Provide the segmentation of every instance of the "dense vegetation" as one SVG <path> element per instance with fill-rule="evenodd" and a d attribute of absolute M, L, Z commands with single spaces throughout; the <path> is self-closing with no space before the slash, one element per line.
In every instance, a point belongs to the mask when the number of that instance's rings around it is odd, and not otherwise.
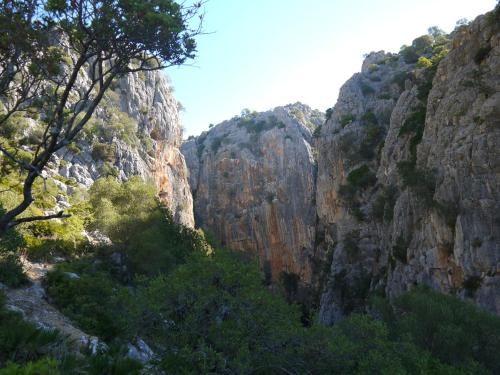
<path fill-rule="evenodd" d="M 109 351 L 74 359 L 61 335 L 37 329 L 3 307 L 0 313 L 0 366 L 6 366 L 0 374 L 133 374 L 140 365 L 126 358 L 122 347 L 140 337 L 157 353 L 152 362 L 154 368 L 168 373 L 261 374 L 373 374 L 382 373 L 415 374 L 494 374 L 500 371 L 495 355 L 500 349 L 500 319 L 479 311 L 472 305 L 419 288 L 399 298 L 391 306 L 384 299 L 375 299 L 368 314 L 354 314 L 332 328 L 314 323 L 306 328 L 301 323 L 299 306 L 287 304 L 283 297 L 267 290 L 256 262 L 245 255 L 211 246 L 202 233 L 175 224 L 157 202 L 152 188 L 136 177 L 122 184 L 111 177 L 97 181 L 90 190 L 86 208 L 81 210 L 87 230 L 98 230 L 112 240 L 113 244 L 70 246 L 65 250 L 67 261 L 59 264 L 43 283 L 53 303 L 87 333 L 96 335 L 110 346 Z M 21 236 L 12 234 L 12 246 L 24 246 Z M 55 241 L 59 234 L 51 233 Z"/>

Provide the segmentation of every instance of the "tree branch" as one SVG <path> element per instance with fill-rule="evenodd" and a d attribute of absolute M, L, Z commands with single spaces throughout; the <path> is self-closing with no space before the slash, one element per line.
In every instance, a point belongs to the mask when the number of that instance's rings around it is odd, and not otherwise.
<path fill-rule="evenodd" d="M 47 220 L 51 219 L 66 218 L 71 217 L 71 215 L 69 214 L 64 214 L 64 211 L 59 211 L 58 213 L 50 215 L 35 216 L 20 218 L 15 220 L 10 223 L 9 224 L 9 228 L 13 227 L 22 223 L 26 223 L 29 222 Z"/>

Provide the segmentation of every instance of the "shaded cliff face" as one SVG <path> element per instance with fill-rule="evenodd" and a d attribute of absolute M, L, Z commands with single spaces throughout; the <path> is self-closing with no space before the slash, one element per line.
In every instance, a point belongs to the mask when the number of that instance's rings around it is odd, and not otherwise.
<path fill-rule="evenodd" d="M 311 131 L 324 121 L 323 114 L 298 103 L 262 113 L 248 113 L 218 125 L 194 139 L 184 143 L 182 147 L 190 172 L 190 184 L 193 191 L 196 223 L 211 232 L 228 248 L 248 251 L 258 255 L 268 281 L 276 281 L 287 278 L 293 294 L 298 278 L 307 284 L 311 282 L 312 274 L 311 261 L 314 251 L 316 215 L 314 202 L 316 166 L 311 145 L 312 137 Z"/>
<path fill-rule="evenodd" d="M 88 188 L 99 176 L 114 175 L 122 179 L 136 174 L 155 183 L 162 203 L 169 208 L 177 222 L 192 227 L 194 223 L 192 198 L 187 178 L 187 167 L 179 148 L 182 140 L 182 133 L 177 102 L 172 95 L 167 78 L 160 72 L 141 72 L 131 74 L 116 80 L 105 96 L 96 112 L 95 117 L 86 127 L 75 147 L 61 150 L 54 158 L 51 168 L 55 174 L 74 179 L 76 183 Z M 89 85 L 89 77 L 83 74 L 79 79 L 78 86 Z"/>
<path fill-rule="evenodd" d="M 490 311 L 500 313 L 500 273 L 498 267 L 500 256 L 500 229 L 498 212 L 500 208 L 500 175 L 498 146 L 500 142 L 500 38 L 498 13 L 480 17 L 469 26 L 456 31 L 451 42 L 445 46 L 451 50 L 439 64 L 427 69 L 404 63 L 401 56 L 371 54 L 364 63 L 362 72 L 349 80 L 342 88 L 331 119 L 323 127 L 318 143 L 318 172 L 317 189 L 318 235 L 321 239 L 320 247 L 332 260 L 330 273 L 321 302 L 320 318 L 325 324 L 333 323 L 349 312 L 364 308 L 370 294 L 377 293 L 396 296 L 414 284 L 426 284 L 435 289 L 470 299 Z M 367 82 L 373 74 L 380 74 L 380 80 Z"/>

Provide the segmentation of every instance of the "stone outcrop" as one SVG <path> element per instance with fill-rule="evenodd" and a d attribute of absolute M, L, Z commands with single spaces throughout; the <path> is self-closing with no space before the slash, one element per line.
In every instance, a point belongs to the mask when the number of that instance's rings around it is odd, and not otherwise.
<path fill-rule="evenodd" d="M 244 250 L 258 255 L 269 282 L 287 278 L 291 287 L 290 293 L 296 293 L 296 282 L 299 278 L 306 284 L 311 283 L 314 251 L 316 217 L 314 201 L 316 167 L 311 144 L 313 138 L 312 131 L 325 120 L 323 114 L 304 105 L 297 103 L 262 113 L 245 113 L 221 124 L 184 143 L 182 147 L 190 172 L 190 184 L 194 195 L 196 223 L 213 234 L 226 247 L 237 250 Z"/>
<path fill-rule="evenodd" d="M 369 297 L 375 294 L 395 297 L 418 283 L 472 301 L 490 311 L 500 314 L 500 160 L 498 148 L 500 141 L 500 14 L 499 10 L 477 18 L 471 25 L 458 27 L 450 36 L 438 35 L 416 39 L 411 47 L 398 54 L 375 52 L 366 57 L 361 70 L 342 86 L 336 106 L 327 112 L 328 120 L 311 134 L 308 123 L 321 118 L 302 105 L 280 107 L 271 112 L 244 115 L 218 125 L 181 146 L 190 171 L 189 179 L 194 198 L 194 207 L 197 224 L 210 231 L 227 247 L 257 253 L 269 280 L 321 288 L 320 320 L 330 325 L 352 311 L 365 311 Z"/>
<path fill-rule="evenodd" d="M 138 175 L 155 183 L 161 200 L 170 209 L 176 222 L 192 227 L 194 223 L 192 198 L 188 182 L 188 175 L 184 158 L 180 151 L 182 139 L 182 130 L 179 116 L 178 103 L 173 96 L 166 76 L 162 72 L 145 72 L 131 73 L 117 80 L 108 92 L 96 112 L 95 119 L 84 129 L 84 133 L 74 147 L 61 150 L 55 157 L 51 166 L 53 174 L 58 174 L 67 178 L 72 178 L 79 184 L 88 187 L 99 177 L 111 174 L 123 179 L 134 175 Z M 83 74 L 79 79 L 78 86 L 85 87 L 89 82 L 89 78 Z"/>
<path fill-rule="evenodd" d="M 317 209 L 324 251 L 331 251 L 331 270 L 321 301 L 320 319 L 325 323 L 333 323 L 351 311 L 363 308 L 369 295 L 376 293 L 396 296 L 415 284 L 425 284 L 437 290 L 471 300 L 489 311 L 500 313 L 500 227 L 498 217 L 500 206 L 500 169 L 498 149 L 500 142 L 500 35 L 498 14 L 491 13 L 475 20 L 470 26 L 457 29 L 452 36 L 450 51 L 438 65 L 435 71 L 401 63 L 399 56 L 388 71 L 387 62 L 393 57 L 379 54 L 369 55 L 361 73 L 356 75 L 343 86 L 332 117 L 323 128 L 318 145 Z M 351 114 L 357 118 L 368 111 L 383 130 L 384 135 L 371 156 L 362 161 L 363 140 L 370 136 L 369 121 L 354 121 L 342 127 L 342 119 Z M 370 84 L 373 89 L 360 93 L 359 87 L 370 75 L 380 73 L 381 80 Z M 379 58 L 386 60 L 384 64 L 376 63 Z M 401 82 L 399 88 L 392 82 Z M 408 76 L 405 70 L 414 72 Z"/>

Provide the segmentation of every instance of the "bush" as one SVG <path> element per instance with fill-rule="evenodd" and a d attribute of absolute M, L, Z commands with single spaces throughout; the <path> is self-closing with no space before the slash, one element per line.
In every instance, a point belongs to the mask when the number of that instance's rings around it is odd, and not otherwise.
<path fill-rule="evenodd" d="M 420 106 L 410 114 L 403 124 L 398 133 L 398 137 L 411 132 L 423 133 L 423 129 L 425 125 L 426 111 L 425 106 Z"/>
<path fill-rule="evenodd" d="M 397 163 L 397 170 L 400 177 L 402 179 L 403 187 L 411 187 L 414 192 L 421 198 L 428 207 L 434 206 L 435 180 L 433 174 L 423 170 L 418 169 L 416 166 L 415 161 L 411 160 L 412 161 L 402 161 Z"/>
<path fill-rule="evenodd" d="M 371 86 L 364 82 L 361 82 L 360 84 L 360 88 L 363 95 L 366 96 L 367 96 L 374 93 L 375 91 Z"/>
<path fill-rule="evenodd" d="M 347 178 L 347 183 L 356 188 L 363 189 L 372 186 L 376 183 L 376 178 L 375 174 L 371 171 L 367 165 L 364 165 L 350 172 Z"/>
<path fill-rule="evenodd" d="M 333 107 L 326 109 L 325 116 L 327 122 L 331 117 L 333 113 Z"/>
<path fill-rule="evenodd" d="M 110 144 L 104 143 L 96 143 L 93 145 L 92 152 L 92 158 L 97 161 L 102 160 L 100 161 L 114 162 L 116 157 L 115 154 L 116 153 L 115 146 Z"/>
<path fill-rule="evenodd" d="M 423 56 L 421 56 L 420 58 L 419 56 L 416 66 L 418 68 L 428 68 L 432 67 L 432 63 L 433 64 L 431 60 Z"/>
<path fill-rule="evenodd" d="M 35 325 L 25 322 L 20 314 L 6 310 L 5 305 L 5 296 L 0 292 L 0 368 L 10 361 L 15 362 L 24 362 L 36 360 L 48 352 L 51 347 L 60 342 L 61 338 L 57 332 L 38 329 Z"/>
<path fill-rule="evenodd" d="M 13 253 L 0 253 L 0 282 L 10 287 L 17 287 L 28 284 L 29 282 L 28 278 L 24 273 L 22 265 L 17 254 Z"/>
<path fill-rule="evenodd" d="M 392 256 L 399 261 L 404 264 L 407 264 L 408 259 L 407 256 L 408 247 L 410 243 L 410 241 L 405 239 L 401 234 L 397 239 L 393 247 L 392 248 Z"/>
<path fill-rule="evenodd" d="M 397 188 L 393 186 L 388 186 L 381 191 L 377 196 L 372 206 L 372 214 L 375 219 L 380 220 L 386 221 L 390 222 L 393 218 L 394 208 L 396 201 Z"/>
<path fill-rule="evenodd" d="M 349 124 L 353 122 L 356 118 L 355 116 L 351 114 L 346 114 L 348 115 L 342 115 L 339 120 L 340 123 L 342 127 L 344 127 Z"/>
<path fill-rule="evenodd" d="M 395 74 L 391 82 L 397 84 L 402 91 L 405 87 L 405 84 L 406 80 L 411 79 L 413 78 L 413 74 L 411 72 L 407 71 L 402 71 Z"/>
<path fill-rule="evenodd" d="M 376 116 L 373 112 L 369 111 L 365 112 L 361 118 L 362 123 L 366 126 L 367 125 L 377 125 L 378 123 L 377 117 Z"/>
<path fill-rule="evenodd" d="M 450 365 L 470 368 L 472 373 L 495 374 L 500 372 L 500 363 L 497 358 L 500 350 L 500 318 L 482 311 L 469 303 L 465 303 L 452 296 L 447 296 L 422 288 L 414 288 L 412 291 L 396 299 L 394 305 L 394 319 L 389 323 L 397 337 L 406 338 L 419 347 L 430 352 L 434 357 Z"/>

